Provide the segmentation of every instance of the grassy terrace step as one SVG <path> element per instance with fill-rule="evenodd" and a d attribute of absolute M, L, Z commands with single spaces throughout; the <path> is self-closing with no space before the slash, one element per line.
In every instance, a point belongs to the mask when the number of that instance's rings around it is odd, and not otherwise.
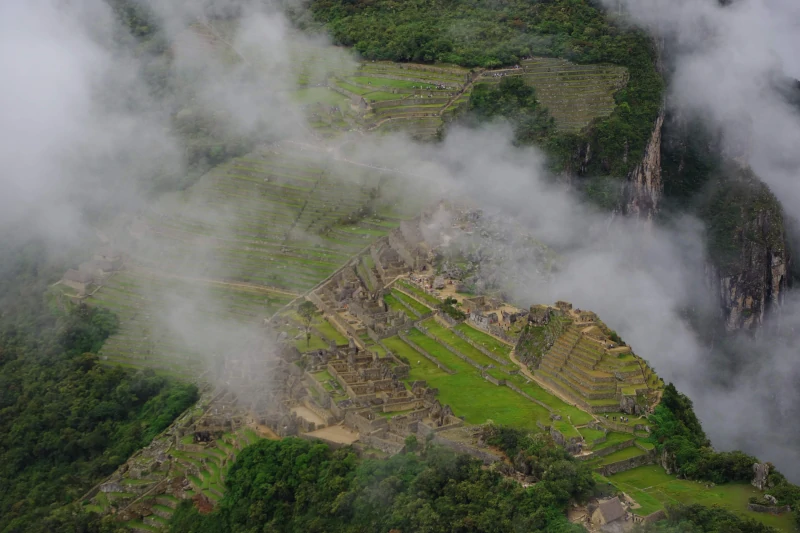
<path fill-rule="evenodd" d="M 486 349 L 490 352 L 499 356 L 507 358 L 511 352 L 512 346 L 500 341 L 492 336 L 477 330 L 465 323 L 461 323 L 455 328 L 466 336 L 472 341 Z"/>
<path fill-rule="evenodd" d="M 433 308 L 437 308 L 442 302 L 438 299 L 424 291 L 414 284 L 402 279 L 397 281 L 397 285 L 404 290 L 412 294 L 424 303 Z"/>
<path fill-rule="evenodd" d="M 411 308 L 421 315 L 427 314 L 431 312 L 431 309 L 424 305 L 420 303 L 416 300 L 401 292 L 396 290 L 392 290 L 391 295 L 396 299 L 404 303 Z"/>
<path fill-rule="evenodd" d="M 631 446 L 612 453 L 601 458 L 598 465 L 606 465 L 644 455 L 647 453 L 635 446 Z"/>
<path fill-rule="evenodd" d="M 429 332 L 465 355 L 480 365 L 485 367 L 490 365 L 497 366 L 497 362 L 490 358 L 443 326 L 433 318 L 423 321 L 422 324 Z M 516 367 L 509 361 L 506 367 L 510 369 Z"/>
<path fill-rule="evenodd" d="M 399 311 L 403 313 L 407 316 L 412 320 L 416 320 L 417 317 L 408 309 L 400 303 L 396 297 L 392 294 L 386 294 L 383 298 L 390 310 L 395 312 Z"/>
<path fill-rule="evenodd" d="M 516 386 L 525 393 L 545 404 L 555 412 L 575 425 L 579 425 L 586 424 L 593 420 L 592 416 L 584 411 L 565 402 L 547 391 L 534 382 L 529 380 L 521 375 L 514 375 L 504 378 L 508 381 Z"/>

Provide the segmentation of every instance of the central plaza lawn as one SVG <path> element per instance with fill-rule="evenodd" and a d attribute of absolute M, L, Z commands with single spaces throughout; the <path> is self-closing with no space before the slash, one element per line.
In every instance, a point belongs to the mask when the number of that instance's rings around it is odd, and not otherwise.
<path fill-rule="evenodd" d="M 401 301 L 413 309 L 422 316 L 431 312 L 431 309 L 405 294 L 401 293 L 402 292 L 396 290 L 392 290 L 391 293 L 395 298 Z"/>
<path fill-rule="evenodd" d="M 641 494 L 646 494 L 647 508 L 642 501 L 643 509 L 633 510 L 637 514 L 646 515 L 654 505 L 653 500 L 659 502 L 660 508 L 669 503 L 700 504 L 707 506 L 717 505 L 743 517 L 755 519 L 764 524 L 786 532 L 793 531 L 791 513 L 778 516 L 747 511 L 748 497 L 761 495 L 760 491 L 748 484 L 726 484 L 706 487 L 707 483 L 688 480 L 680 480 L 666 474 L 662 467 L 654 465 L 640 467 L 610 476 L 607 480 L 621 490 L 627 493 L 639 501 L 636 497 Z"/>
<path fill-rule="evenodd" d="M 465 323 L 461 323 L 455 328 L 465 335 L 471 340 L 493 353 L 501 356 L 507 358 L 512 348 L 511 346 L 498 340 L 492 336 L 485 333 L 481 332 Z"/>
<path fill-rule="evenodd" d="M 466 363 L 418 330 L 412 328 L 407 337 L 435 357 L 443 364 L 457 373 L 448 375 L 431 364 L 438 374 L 429 373 L 420 378 L 417 369 L 417 361 L 424 358 L 421 354 L 413 361 L 409 381 L 417 379 L 425 379 L 429 386 L 439 389 L 438 399 L 443 404 L 450 405 L 457 416 L 464 416 L 467 423 L 480 424 L 492 419 L 496 423 L 537 431 L 536 422 L 548 423 L 550 413 L 544 408 L 528 400 L 507 387 L 493 385 L 481 377 L 477 369 Z"/>

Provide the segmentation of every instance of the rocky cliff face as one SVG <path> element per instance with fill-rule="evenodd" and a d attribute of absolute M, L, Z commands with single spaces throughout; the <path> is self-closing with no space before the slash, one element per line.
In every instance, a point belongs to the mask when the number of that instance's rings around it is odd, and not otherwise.
<path fill-rule="evenodd" d="M 659 208 L 659 204 L 664 192 L 664 187 L 662 179 L 661 160 L 661 152 L 662 130 L 666 113 L 662 109 L 655 123 L 654 128 L 642 159 L 632 171 L 627 175 L 622 211 L 627 215 L 648 221 L 652 221 Z"/>
<path fill-rule="evenodd" d="M 706 270 L 708 282 L 718 295 L 725 323 L 725 328 L 729 331 L 754 329 L 761 325 L 768 313 L 779 310 L 789 286 L 789 269 L 791 258 L 787 248 L 782 210 L 777 200 L 761 182 L 747 181 L 728 184 L 728 188 L 705 210 L 718 225 L 709 228 L 711 261 Z M 723 216 L 714 216 L 721 203 L 727 204 Z"/>
<path fill-rule="evenodd" d="M 743 162 L 746 158 L 723 148 L 720 133 L 709 131 L 701 121 L 689 121 L 681 117 L 668 114 L 664 123 L 661 151 L 661 164 L 664 195 L 662 204 L 669 210 L 694 213 L 704 222 L 707 232 L 709 262 L 706 269 L 707 282 L 718 298 L 725 327 L 728 331 L 751 330 L 761 325 L 768 314 L 779 308 L 789 284 L 790 259 L 782 210 L 779 202 L 769 190 Z"/>

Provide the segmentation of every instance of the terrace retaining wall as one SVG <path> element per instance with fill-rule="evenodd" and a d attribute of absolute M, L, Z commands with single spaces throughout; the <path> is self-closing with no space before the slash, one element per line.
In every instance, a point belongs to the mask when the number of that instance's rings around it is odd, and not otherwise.
<path fill-rule="evenodd" d="M 662 509 L 643 517 L 638 515 L 633 514 L 633 522 L 637 524 L 650 524 L 662 520 L 666 518 L 666 511 Z"/>
<path fill-rule="evenodd" d="M 791 512 L 791 505 L 779 506 L 767 506 L 758 504 L 750 503 L 748 506 L 748 510 L 755 512 L 772 514 L 773 515 L 779 515 L 785 513 Z"/>
<path fill-rule="evenodd" d="M 373 436 L 368 435 L 366 436 L 361 436 L 359 439 L 362 443 L 369 447 L 375 448 L 391 455 L 394 455 L 401 452 L 404 448 L 404 444 L 401 444 Z"/>
<path fill-rule="evenodd" d="M 373 108 L 377 110 L 382 108 L 402 106 L 405 105 L 424 105 L 428 104 L 433 105 L 446 105 L 450 100 L 449 98 L 433 97 L 430 98 L 420 97 L 414 98 L 406 98 L 394 100 L 387 100 L 371 104 Z"/>
<path fill-rule="evenodd" d="M 443 313 L 439 312 L 435 314 L 435 319 L 440 322 L 444 326 L 450 328 L 454 327 L 462 323 L 464 320 L 458 320 L 454 319 L 448 315 Z"/>
<path fill-rule="evenodd" d="M 498 386 L 502 386 L 505 384 L 505 380 L 500 380 L 491 375 L 487 373 L 483 372 L 482 376 L 485 380 Z"/>

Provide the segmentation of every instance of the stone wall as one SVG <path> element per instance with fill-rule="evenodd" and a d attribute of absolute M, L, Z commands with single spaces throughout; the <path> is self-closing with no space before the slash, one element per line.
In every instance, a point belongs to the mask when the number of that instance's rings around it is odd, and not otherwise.
<path fill-rule="evenodd" d="M 439 312 L 435 314 L 436 320 L 440 322 L 443 326 L 448 327 L 454 327 L 463 322 L 455 319 L 443 313 Z"/>
<path fill-rule="evenodd" d="M 325 409 L 320 406 L 310 398 L 307 397 L 303 399 L 303 405 L 311 411 L 318 416 L 324 421 L 326 426 L 332 425 L 336 423 L 335 417 L 329 412 Z"/>
<path fill-rule="evenodd" d="M 546 409 L 549 412 L 553 412 L 552 408 L 540 401 L 534 398 L 528 394 L 523 391 L 513 383 L 506 381 L 504 385 L 513 390 L 530 401 L 535 403 Z"/>
<path fill-rule="evenodd" d="M 638 515 L 633 514 L 633 522 L 636 524 L 651 524 L 657 522 L 666 518 L 666 511 L 662 509 L 643 517 Z"/>
<path fill-rule="evenodd" d="M 405 342 L 410 346 L 432 362 L 438 367 L 442 370 L 449 374 L 454 374 L 455 372 L 444 365 L 440 362 L 433 356 L 410 340 L 402 333 L 398 333 L 398 337 Z"/>
<path fill-rule="evenodd" d="M 374 415 L 374 419 L 370 420 L 357 411 L 348 411 L 345 415 L 344 419 L 347 426 L 354 429 L 362 435 L 368 435 L 375 431 L 388 428 L 388 421 L 384 418 L 378 415 Z"/>
<path fill-rule="evenodd" d="M 484 372 L 483 374 L 482 372 L 482 377 L 486 380 L 498 386 L 502 386 L 505 385 L 505 380 L 500 380 L 489 374 Z"/>
<path fill-rule="evenodd" d="M 791 512 L 791 506 L 787 505 L 783 506 L 767 506 L 758 504 L 750 503 L 748 506 L 748 510 L 755 512 L 772 514 L 773 515 L 779 515 L 785 513 Z"/>
<path fill-rule="evenodd" d="M 414 256 L 407 248 L 405 243 L 397 230 L 391 231 L 388 236 L 388 240 L 390 245 L 399 255 L 404 262 L 411 268 L 417 268 L 417 262 Z"/>
<path fill-rule="evenodd" d="M 383 439 L 373 436 L 368 435 L 364 436 L 360 436 L 359 441 L 365 445 L 382 451 L 391 455 L 394 455 L 401 452 L 404 448 L 404 444 L 402 444 L 388 440 Z"/>

